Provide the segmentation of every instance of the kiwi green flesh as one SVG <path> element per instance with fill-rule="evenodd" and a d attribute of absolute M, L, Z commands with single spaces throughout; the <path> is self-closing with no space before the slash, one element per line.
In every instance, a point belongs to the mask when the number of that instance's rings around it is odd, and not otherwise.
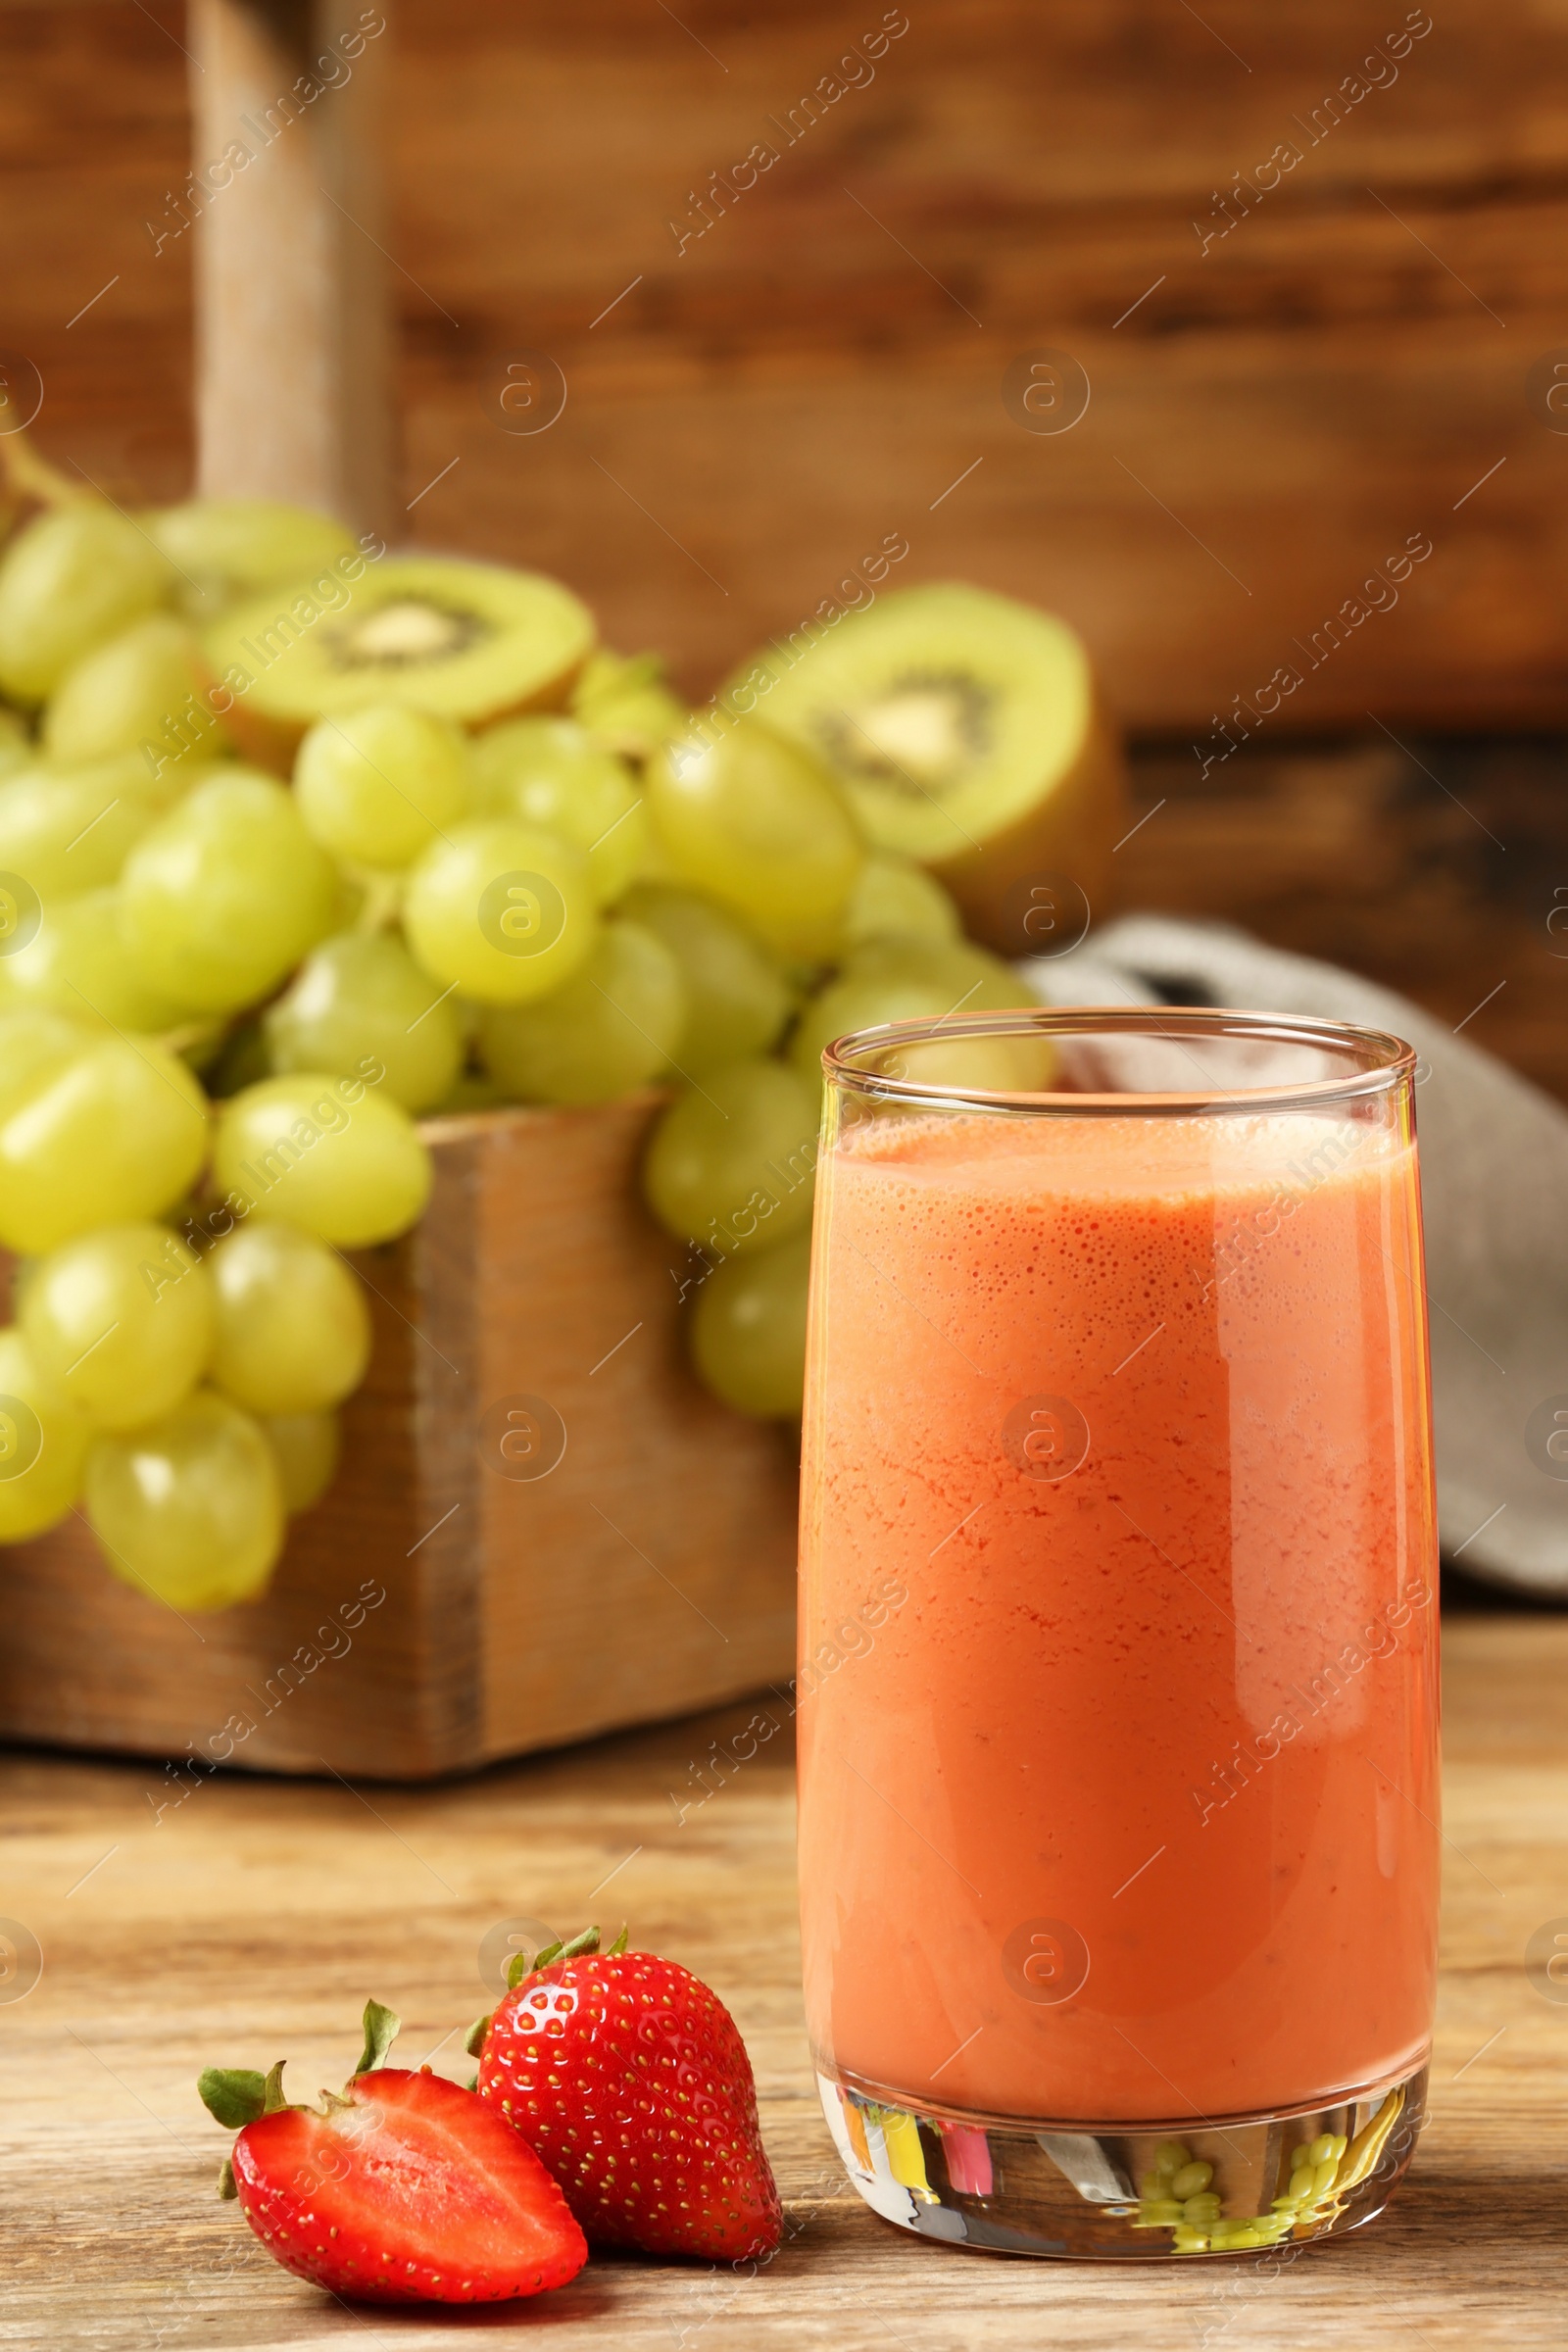
<path fill-rule="evenodd" d="M 595 643 L 593 616 L 572 593 L 549 577 L 429 557 L 385 560 L 350 586 L 333 575 L 345 601 L 328 606 L 310 581 L 266 592 L 231 611 L 203 634 L 203 657 L 219 680 L 236 666 L 252 678 L 242 700 L 257 716 L 300 727 L 331 712 L 386 698 L 468 725 L 563 698 Z"/>
<path fill-rule="evenodd" d="M 844 785 L 872 843 L 932 865 L 954 858 L 1010 828 L 1071 772 L 1092 722 L 1092 682 L 1085 651 L 1070 629 L 1051 615 L 988 592 L 953 583 L 902 590 L 823 630 L 808 648 L 799 635 L 745 665 L 720 698 L 729 704 L 750 678 L 758 717 L 818 755 Z"/>

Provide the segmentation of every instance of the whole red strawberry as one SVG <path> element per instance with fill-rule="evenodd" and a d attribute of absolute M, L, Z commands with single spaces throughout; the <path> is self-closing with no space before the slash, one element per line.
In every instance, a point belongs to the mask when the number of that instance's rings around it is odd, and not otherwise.
<path fill-rule="evenodd" d="M 266 2078 L 248 2070 L 206 2070 L 199 2092 L 215 2119 L 238 2133 L 220 2180 L 220 2194 L 237 2198 L 252 2229 L 285 2269 L 340 2295 L 378 2302 L 484 2303 L 525 2296 L 567 2282 L 587 2260 L 587 2245 L 555 2181 L 527 2145 L 470 2091 L 423 2068 L 415 2073 L 381 2066 L 400 2021 L 374 2001 L 366 2006 L 366 2050 L 342 2096 L 323 2091 L 320 2110 L 284 2103 L 281 2061 Z"/>
<path fill-rule="evenodd" d="M 554 2176 L 592 2244 L 739 2261 L 772 2254 L 779 2242 L 782 2209 L 760 2134 L 753 2071 L 735 2022 L 713 1992 L 679 1964 L 624 1948 L 625 1933 L 603 1954 L 597 1929 L 514 1963 L 514 1987 L 490 2019 L 479 2021 L 468 2042 L 479 2056 L 478 2092 L 514 2126 Z"/>

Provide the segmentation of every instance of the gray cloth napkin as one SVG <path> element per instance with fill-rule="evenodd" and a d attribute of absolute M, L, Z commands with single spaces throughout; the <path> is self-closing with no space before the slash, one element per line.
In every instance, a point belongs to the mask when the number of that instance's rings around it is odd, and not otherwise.
<path fill-rule="evenodd" d="M 1475 1576 L 1555 1599 L 1568 1600 L 1568 1116 L 1536 1088 L 1404 999 L 1336 967 L 1268 948 L 1230 926 L 1150 915 L 1121 918 L 1069 954 L 1019 967 L 1045 1002 L 1059 1004 L 1162 1002 L 1318 1015 L 1393 1031 L 1413 1045 L 1422 1061 L 1416 1097 L 1431 1318 L 1440 1526 L 1443 1551 Z"/>

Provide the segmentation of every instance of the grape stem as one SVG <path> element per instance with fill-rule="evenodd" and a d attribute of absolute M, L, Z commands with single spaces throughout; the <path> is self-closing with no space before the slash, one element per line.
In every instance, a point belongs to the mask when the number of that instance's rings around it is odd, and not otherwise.
<path fill-rule="evenodd" d="M 181 1025 L 161 1034 L 156 1041 L 166 1052 L 175 1055 L 182 1055 L 195 1049 L 220 1041 L 232 1025 L 231 1016 L 220 1016 L 216 1018 Z"/>
<path fill-rule="evenodd" d="M 372 934 L 393 928 L 400 918 L 403 899 L 403 877 L 399 873 L 368 868 L 344 868 L 350 879 L 364 891 L 364 900 L 353 927 L 361 934 Z"/>
<path fill-rule="evenodd" d="M 0 464 L 7 491 L 13 496 L 47 507 L 101 503 L 93 490 L 74 480 L 41 457 L 31 445 L 24 430 L 19 429 L 0 437 Z"/>

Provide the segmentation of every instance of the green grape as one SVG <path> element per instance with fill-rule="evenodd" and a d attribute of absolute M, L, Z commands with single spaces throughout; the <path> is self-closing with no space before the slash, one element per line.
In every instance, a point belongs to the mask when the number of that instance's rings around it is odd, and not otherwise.
<path fill-rule="evenodd" d="M 711 1073 L 670 1106 L 656 1126 L 644 1160 L 643 1183 L 651 1207 L 668 1231 L 722 1255 L 770 1248 L 810 1221 L 821 1092 L 779 1062 L 760 1059 L 735 1063 Z"/>
<path fill-rule="evenodd" d="M 542 826 L 580 849 L 588 858 L 590 882 L 597 904 L 607 906 L 620 898 L 641 868 L 649 832 L 646 808 L 623 761 L 569 718 L 524 717 L 500 724 L 476 738 L 475 759 L 482 795 L 492 811 Z"/>
<path fill-rule="evenodd" d="M 279 1476 L 285 1511 L 291 1516 L 312 1507 L 330 1487 L 337 1471 L 342 1444 L 338 1415 L 330 1410 L 262 1418 L 259 1425 L 272 1451 Z"/>
<path fill-rule="evenodd" d="M 425 853 L 410 873 L 404 909 L 404 926 L 417 960 L 441 981 L 485 1004 L 519 1004 L 550 995 L 587 960 L 599 932 L 587 863 L 580 851 L 551 832 L 509 819 L 478 819 L 463 824 Z"/>
<path fill-rule="evenodd" d="M 43 1376 L 55 1382 L 77 1410 L 99 1427 L 122 1430 L 170 1411 L 192 1388 L 201 1374 L 214 1339 L 214 1296 L 207 1270 L 187 1246 L 166 1227 L 152 1222 L 109 1225 L 64 1245 L 30 1269 L 19 1318 L 23 1336 Z"/>
<path fill-rule="evenodd" d="M 1169 2194 L 1183 2202 L 1207 2190 L 1213 2176 L 1214 2166 L 1210 2163 L 1200 2159 L 1191 2161 L 1172 2176 Z"/>
<path fill-rule="evenodd" d="M 0 1329 L 0 1543 L 19 1542 L 43 1532 L 67 1516 L 78 1496 L 90 1432 L 88 1426 L 53 1383 L 45 1378 L 18 1329 Z"/>
<path fill-rule="evenodd" d="M 147 514 L 141 518 L 150 536 L 180 573 L 182 599 L 191 612 L 204 615 L 218 612 L 228 601 L 274 584 L 293 584 L 324 569 L 342 556 L 358 553 L 356 539 L 344 525 L 324 515 L 276 501 L 198 499 Z"/>
<path fill-rule="evenodd" d="M 83 499 L 40 515 L 15 535 L 0 558 L 0 689 L 23 706 L 43 702 L 73 665 L 95 646 L 170 599 L 177 576 L 147 535 L 113 508 Z"/>
<path fill-rule="evenodd" d="M 408 1114 L 396 1103 L 368 1091 L 366 1079 L 303 1073 L 269 1080 L 242 1091 L 220 1108 L 214 1151 L 214 1175 L 233 1213 L 279 1219 L 338 1248 L 368 1247 L 394 1239 L 418 1220 L 433 1182 L 429 1154 Z"/>
<path fill-rule="evenodd" d="M 790 1057 L 804 1076 L 819 1077 L 823 1049 L 838 1038 L 855 1031 L 887 1023 L 1011 1008 L 1037 1002 L 1004 962 L 972 945 L 899 938 L 870 940 L 852 952 L 840 972 L 805 1007 L 789 1046 Z"/>
<path fill-rule="evenodd" d="M 52 771 L 37 762 L 0 781 L 0 873 L 20 876 L 46 905 L 116 881 L 131 850 L 153 825 L 158 811 L 146 793 L 150 781 L 144 763 L 134 754 L 85 769 Z"/>
<path fill-rule="evenodd" d="M 749 719 L 708 746 L 689 739 L 669 746 L 655 759 L 647 774 L 650 806 L 662 849 L 679 878 L 720 900 L 770 944 L 787 953 L 809 956 L 830 952 L 841 935 L 845 912 L 865 854 L 847 803 L 827 770 L 807 752 Z"/>
<path fill-rule="evenodd" d="M 912 860 L 882 850 L 868 856 L 851 898 L 845 927 L 847 941 L 853 947 L 872 939 L 890 937 L 913 938 L 941 943 L 958 942 L 963 932 L 958 908 L 942 885 Z"/>
<path fill-rule="evenodd" d="M 172 1029 L 188 1018 L 189 1009 L 144 986 L 125 961 L 118 928 L 119 892 L 109 887 L 49 904 L 43 910 L 37 934 L 24 950 L 0 958 L 0 1005 L 27 1004 L 53 1007 L 66 1014 L 122 1031 L 158 1034 Z"/>
<path fill-rule="evenodd" d="M 149 782 L 172 770 L 183 775 L 220 755 L 226 741 L 217 719 L 197 695 L 198 676 L 191 634 L 171 615 L 152 614 L 84 656 L 57 684 L 43 716 L 42 739 L 47 758 L 60 764 L 90 764 L 129 751 L 143 758 Z"/>
<path fill-rule="evenodd" d="M 207 1155 L 207 1104 L 199 1083 L 184 1063 L 150 1039 L 133 1041 L 97 1033 L 60 1060 L 46 1058 L 20 1092 L 0 1095 L 0 1245 L 20 1253 L 40 1254 L 102 1225 L 157 1216 L 184 1197 Z"/>
<path fill-rule="evenodd" d="M 684 1018 L 685 994 L 676 960 L 656 936 L 635 923 L 616 919 L 606 924 L 590 960 L 555 994 L 532 1004 L 492 1008 L 485 1018 L 479 1045 L 489 1071 L 514 1099 L 577 1104 L 607 1102 L 636 1089 L 664 1070 Z"/>
<path fill-rule="evenodd" d="M 205 1012 L 236 1009 L 267 995 L 331 926 L 337 910 L 337 882 L 332 863 L 307 833 L 289 792 L 274 780 L 236 765 L 200 784 L 142 839 L 126 862 L 122 885 L 122 934 L 132 969 L 143 984 Z"/>
<path fill-rule="evenodd" d="M 63 1067 L 91 1041 L 87 1024 L 44 1006 L 14 1004 L 0 999 L 0 1121 L 6 1116 L 12 1104 L 29 1094 L 39 1081 Z"/>
<path fill-rule="evenodd" d="M 690 1335 L 692 1356 L 702 1380 L 714 1395 L 737 1410 L 760 1418 L 795 1418 L 801 1414 L 804 1389 L 808 1289 L 811 1243 L 808 1231 L 779 1245 L 730 1261 L 710 1274 L 698 1292 Z"/>
<path fill-rule="evenodd" d="M 304 738 L 295 762 L 294 785 L 300 811 L 311 834 L 331 856 L 349 864 L 388 870 L 405 868 L 467 809 L 472 794 L 471 756 L 466 738 L 448 721 L 389 701 L 318 719 Z"/>
<path fill-rule="evenodd" d="M 662 658 L 652 653 L 627 658 L 601 648 L 587 658 L 570 697 L 573 715 L 593 736 L 623 757 L 645 762 L 662 744 L 674 738 L 686 723 L 686 708 L 669 690 Z"/>
<path fill-rule="evenodd" d="M 792 997 L 777 962 L 729 913 L 696 893 L 659 883 L 643 883 L 627 895 L 621 910 L 627 918 L 658 935 L 676 959 L 686 991 L 687 1015 L 670 1060 L 688 1080 L 710 1068 L 765 1052 L 778 1038 L 790 1013 Z"/>
<path fill-rule="evenodd" d="M 245 1409 L 262 1416 L 315 1413 L 339 1402 L 361 1385 L 368 1359 L 371 1334 L 364 1291 L 357 1277 L 334 1250 L 305 1232 L 276 1221 L 253 1221 L 240 1226 L 217 1246 L 208 1263 L 216 1298 L 216 1331 L 210 1367 L 213 1384 Z"/>
<path fill-rule="evenodd" d="M 392 934 L 344 932 L 324 942 L 305 962 L 287 992 L 269 1008 L 262 1022 L 269 1066 L 276 1074 L 316 1070 L 353 1077 L 368 1057 L 383 1064 L 385 1093 L 411 1112 L 423 1112 L 446 1097 L 463 1063 L 464 1044 L 461 1016 L 452 998 L 416 964 L 402 942 Z"/>
<path fill-rule="evenodd" d="M 127 1434 L 99 1436 L 88 1451 L 84 1485 L 86 1513 L 113 1569 L 122 1579 L 181 1611 L 215 1611 L 253 1597 L 266 1588 L 284 1537 L 284 1504 L 276 1457 L 255 1419 L 220 1396 L 202 1390 L 161 1419 Z"/>

